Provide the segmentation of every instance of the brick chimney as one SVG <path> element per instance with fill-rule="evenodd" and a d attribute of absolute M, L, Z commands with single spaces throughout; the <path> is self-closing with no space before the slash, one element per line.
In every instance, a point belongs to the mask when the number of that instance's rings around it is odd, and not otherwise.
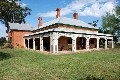
<path fill-rule="evenodd" d="M 58 8 L 56 9 L 57 13 L 56 18 L 59 18 L 60 16 L 60 10 L 62 9 Z"/>
<path fill-rule="evenodd" d="M 42 17 L 39 17 L 38 20 L 39 20 L 38 24 L 38 28 L 39 30 L 40 26 L 42 26 Z"/>
<path fill-rule="evenodd" d="M 78 13 L 74 13 L 73 15 L 74 19 L 77 19 L 78 21 Z"/>

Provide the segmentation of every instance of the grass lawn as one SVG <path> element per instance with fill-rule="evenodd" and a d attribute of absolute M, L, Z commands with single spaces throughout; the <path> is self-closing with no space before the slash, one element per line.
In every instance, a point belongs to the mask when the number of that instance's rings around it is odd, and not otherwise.
<path fill-rule="evenodd" d="M 0 49 L 0 80 L 120 80 L 120 48 L 115 48 L 117 49 L 104 50 L 100 51 L 84 52 L 86 53 L 72 54 L 54 55 L 49 55 L 41 54 L 37 52 L 21 49 Z"/>

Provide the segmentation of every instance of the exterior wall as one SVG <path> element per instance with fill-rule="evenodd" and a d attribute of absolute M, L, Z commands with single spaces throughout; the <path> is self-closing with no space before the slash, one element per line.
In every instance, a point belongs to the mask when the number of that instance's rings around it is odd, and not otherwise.
<path fill-rule="evenodd" d="M 29 34 L 33 32 L 27 31 L 13 31 L 9 33 L 8 34 L 8 38 L 10 39 L 11 38 L 12 43 L 13 47 L 16 47 L 14 48 L 19 47 L 24 47 L 24 38 L 23 38 L 25 34 Z"/>

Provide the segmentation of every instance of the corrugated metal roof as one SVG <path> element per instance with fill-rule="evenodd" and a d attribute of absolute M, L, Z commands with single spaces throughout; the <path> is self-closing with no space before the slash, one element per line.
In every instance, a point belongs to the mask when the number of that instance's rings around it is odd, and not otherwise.
<path fill-rule="evenodd" d="M 57 18 L 53 20 L 49 21 L 45 23 L 44 22 L 42 26 L 41 27 L 41 28 L 52 25 L 53 24 L 58 23 L 70 25 L 73 26 L 71 25 L 75 26 L 88 28 L 97 29 L 98 29 L 98 28 L 91 25 L 80 20 L 69 18 L 64 17 L 61 17 Z"/>
<path fill-rule="evenodd" d="M 33 31 L 34 30 L 34 26 L 33 28 L 32 26 L 28 24 L 24 24 L 14 23 L 9 23 L 10 29 L 11 30 L 26 30 Z"/>

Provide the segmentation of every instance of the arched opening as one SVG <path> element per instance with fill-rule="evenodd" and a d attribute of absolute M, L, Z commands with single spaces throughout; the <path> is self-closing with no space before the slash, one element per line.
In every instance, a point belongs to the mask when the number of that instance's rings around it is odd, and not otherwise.
<path fill-rule="evenodd" d="M 32 49 L 33 49 L 33 39 L 31 39 L 33 38 L 29 39 L 29 48 Z"/>
<path fill-rule="evenodd" d="M 95 38 L 90 38 L 89 43 L 89 48 L 92 49 L 97 47 L 97 39 Z"/>
<path fill-rule="evenodd" d="M 100 38 L 99 43 L 99 48 L 105 48 L 105 39 L 104 38 Z"/>
<path fill-rule="evenodd" d="M 40 38 L 35 38 L 35 50 L 40 50 Z"/>
<path fill-rule="evenodd" d="M 112 48 L 112 39 L 107 39 L 107 48 Z"/>
<path fill-rule="evenodd" d="M 70 37 L 61 36 L 58 40 L 58 51 L 62 51 L 66 50 L 67 51 L 71 51 L 72 49 L 72 38 Z"/>
<path fill-rule="evenodd" d="M 25 48 L 28 48 L 28 41 L 29 40 L 25 39 Z"/>
<path fill-rule="evenodd" d="M 86 38 L 84 37 L 77 37 L 76 42 L 76 50 L 86 49 Z"/>
<path fill-rule="evenodd" d="M 50 51 L 50 37 L 43 37 L 43 50 L 46 51 Z"/>

